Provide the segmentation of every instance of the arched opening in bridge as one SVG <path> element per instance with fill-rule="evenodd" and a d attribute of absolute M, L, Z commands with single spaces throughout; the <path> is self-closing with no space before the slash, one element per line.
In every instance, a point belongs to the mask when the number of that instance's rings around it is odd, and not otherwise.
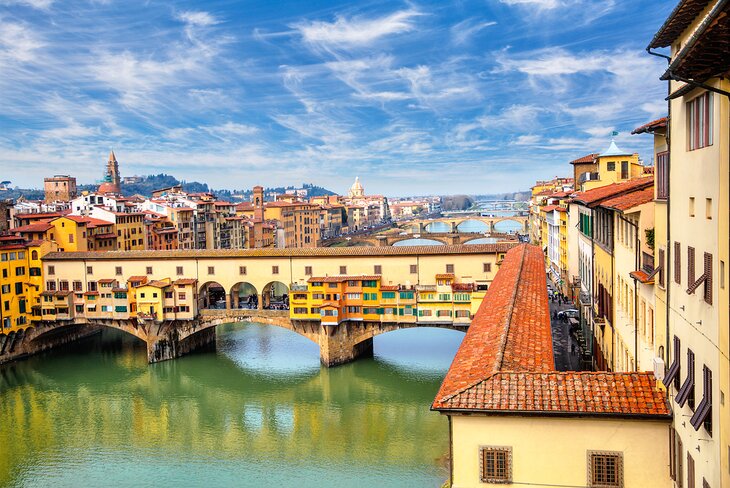
<path fill-rule="evenodd" d="M 404 246 L 433 246 L 444 245 L 443 243 L 436 240 L 423 238 L 413 238 L 409 239 L 405 239 L 401 241 L 396 242 L 392 245 L 395 247 Z"/>
<path fill-rule="evenodd" d="M 264 288 L 262 294 L 262 299 L 263 309 L 289 310 L 289 288 L 283 283 L 278 281 L 274 281 L 267 284 Z"/>
<path fill-rule="evenodd" d="M 230 295 L 230 306 L 234 309 L 254 309 L 258 308 L 258 291 L 253 284 L 246 282 L 238 282 L 231 288 Z"/>
<path fill-rule="evenodd" d="M 450 365 L 465 335 L 465 331 L 438 327 L 426 327 L 420 326 L 391 331 L 375 336 L 373 346 L 374 357 L 377 361 L 397 370 L 401 370 L 407 374 L 426 374 L 440 380 Z"/>
<path fill-rule="evenodd" d="M 446 222 L 438 221 L 434 221 L 436 222 L 431 222 L 425 225 L 425 231 L 429 233 L 447 233 L 451 232 L 451 224 Z"/>
<path fill-rule="evenodd" d="M 524 227 L 524 224 L 516 220 L 508 219 L 504 219 L 494 224 L 494 231 L 501 233 L 517 233 L 523 231 Z"/>
<path fill-rule="evenodd" d="M 226 309 L 226 290 L 218 282 L 206 282 L 201 287 L 199 293 L 199 300 L 198 309 Z"/>
<path fill-rule="evenodd" d="M 493 237 L 481 237 L 483 238 L 478 238 L 469 240 L 463 243 L 466 244 L 493 244 L 498 242 L 498 239 Z"/>
<path fill-rule="evenodd" d="M 458 232 L 473 232 L 484 233 L 489 231 L 489 225 L 481 220 L 472 219 L 468 219 L 459 223 L 456 227 Z"/>

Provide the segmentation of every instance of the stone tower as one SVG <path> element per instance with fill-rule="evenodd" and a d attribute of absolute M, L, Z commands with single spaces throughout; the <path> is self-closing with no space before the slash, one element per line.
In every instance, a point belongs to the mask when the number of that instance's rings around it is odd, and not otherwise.
<path fill-rule="evenodd" d="M 104 194 L 108 193 L 119 194 L 121 193 L 121 181 L 119 173 L 119 167 L 113 150 L 110 152 L 107 164 L 103 183 L 99 187 L 98 192 Z"/>

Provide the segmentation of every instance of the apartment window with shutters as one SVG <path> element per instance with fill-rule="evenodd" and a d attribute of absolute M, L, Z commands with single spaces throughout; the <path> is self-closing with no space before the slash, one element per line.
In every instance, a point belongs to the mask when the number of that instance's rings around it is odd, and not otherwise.
<path fill-rule="evenodd" d="M 247 273 L 247 267 L 245 266 L 239 266 L 239 274 L 242 275 L 246 275 Z"/>
<path fill-rule="evenodd" d="M 47 268 L 47 272 L 49 276 L 51 275 L 55 275 L 55 266 L 48 266 Z"/>
<path fill-rule="evenodd" d="M 146 269 L 146 274 L 149 275 L 153 274 L 153 268 L 151 266 L 147 266 Z"/>
<path fill-rule="evenodd" d="M 454 265 L 452 264 L 446 264 L 446 273 L 454 273 Z"/>
<path fill-rule="evenodd" d="M 668 172 L 669 152 L 663 152 L 656 155 L 655 173 L 655 177 L 657 188 L 657 199 L 662 200 L 666 200 L 669 195 L 669 176 Z"/>
<path fill-rule="evenodd" d="M 208 266 L 207 271 L 209 276 L 210 275 L 214 275 L 215 273 L 215 268 L 212 266 Z"/>
<path fill-rule="evenodd" d="M 709 146 L 713 144 L 713 92 L 707 92 L 687 102 L 688 132 L 688 150 L 694 150 Z"/>
<path fill-rule="evenodd" d="M 483 263 L 483 272 L 487 273 L 491 272 L 491 263 Z"/>
<path fill-rule="evenodd" d="M 629 162 L 627 161 L 622 161 L 621 164 L 621 179 L 628 179 L 629 177 Z"/>
<path fill-rule="evenodd" d="M 416 265 L 410 265 L 410 273 L 413 274 L 417 274 L 418 270 L 418 266 Z"/>
<path fill-rule="evenodd" d="M 383 274 L 382 273 L 382 265 L 374 265 L 374 274 L 379 275 Z"/>
<path fill-rule="evenodd" d="M 123 273 L 122 267 L 120 266 L 116 266 L 115 269 L 115 274 L 118 276 L 122 275 Z"/>
<path fill-rule="evenodd" d="M 479 449 L 480 479 L 482 483 L 512 483 L 512 451 L 511 447 L 496 447 L 486 446 Z"/>
<path fill-rule="evenodd" d="M 681 284 L 681 244 L 678 242 L 674 242 L 674 280 L 676 284 Z"/>
<path fill-rule="evenodd" d="M 272 266 L 272 274 L 279 274 L 279 266 Z"/>
<path fill-rule="evenodd" d="M 304 274 L 307 276 L 312 276 L 313 273 L 312 268 L 311 266 L 305 266 L 305 270 Z"/>
<path fill-rule="evenodd" d="M 339 269 L 339 274 L 343 275 L 347 274 L 347 267 L 345 266 L 340 266 Z"/>
<path fill-rule="evenodd" d="M 622 453 L 618 452 L 600 451 L 588 451 L 588 486 L 594 488 L 623 488 L 623 458 Z"/>
<path fill-rule="evenodd" d="M 184 274 L 183 267 L 181 266 L 177 266 L 176 269 L 176 273 L 179 277 L 180 276 Z"/>
<path fill-rule="evenodd" d="M 87 266 L 86 269 L 86 273 L 90 275 L 93 274 L 93 267 L 91 266 Z"/>

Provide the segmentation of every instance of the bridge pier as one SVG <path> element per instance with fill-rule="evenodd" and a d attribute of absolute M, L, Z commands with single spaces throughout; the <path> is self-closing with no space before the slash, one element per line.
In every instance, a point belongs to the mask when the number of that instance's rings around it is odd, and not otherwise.
<path fill-rule="evenodd" d="M 425 232 L 427 231 L 426 229 L 427 225 L 425 223 L 421 222 L 419 222 L 419 234 L 427 233 Z"/>
<path fill-rule="evenodd" d="M 180 338 L 180 329 L 172 323 L 157 334 L 148 334 L 146 342 L 147 342 L 148 363 L 154 363 L 174 359 L 198 350 L 202 349 L 215 348 L 216 334 L 214 327 L 207 328 L 183 338 Z"/>
<path fill-rule="evenodd" d="M 331 367 L 344 364 L 355 360 L 362 357 L 373 357 L 373 340 L 372 336 L 365 339 L 356 336 L 354 328 L 359 326 L 348 323 L 344 323 L 337 326 L 320 326 L 320 333 L 318 339 L 320 350 L 320 360 L 321 364 L 327 367 Z"/>
<path fill-rule="evenodd" d="M 454 233 L 458 232 L 458 225 L 455 223 L 457 222 L 451 222 L 450 225 L 451 229 L 451 233 Z"/>

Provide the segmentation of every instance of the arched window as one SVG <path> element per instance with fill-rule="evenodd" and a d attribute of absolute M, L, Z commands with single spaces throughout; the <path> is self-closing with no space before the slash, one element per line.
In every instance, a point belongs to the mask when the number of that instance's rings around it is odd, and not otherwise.
<path fill-rule="evenodd" d="M 31 259 L 33 260 L 37 260 L 38 258 L 38 251 L 34 250 L 33 250 L 31 254 Z"/>

